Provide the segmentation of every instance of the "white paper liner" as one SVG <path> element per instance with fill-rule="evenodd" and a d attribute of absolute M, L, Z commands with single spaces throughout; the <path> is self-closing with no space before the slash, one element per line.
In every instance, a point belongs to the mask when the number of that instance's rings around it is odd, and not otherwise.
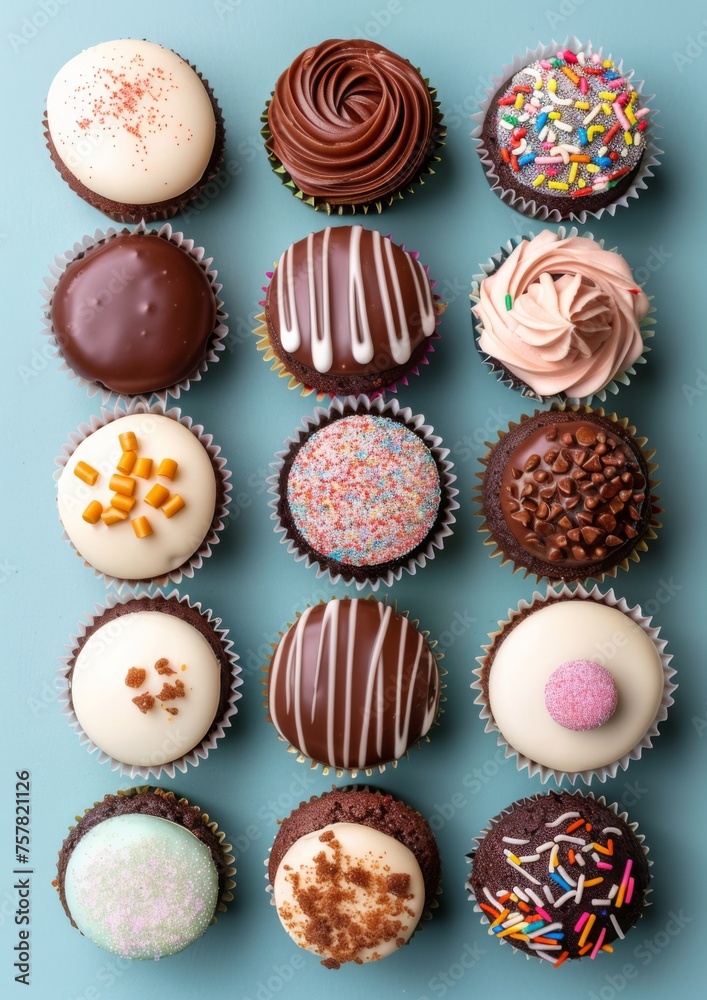
<path fill-rule="evenodd" d="M 254 318 L 257 324 L 252 333 L 257 337 L 257 350 L 263 352 L 262 357 L 266 363 L 272 362 L 269 370 L 277 372 L 279 378 L 288 378 L 287 388 L 292 390 L 298 389 L 303 397 L 315 394 L 316 402 L 337 398 L 334 394 L 317 390 L 302 383 L 297 376 L 290 372 L 272 348 L 267 323 L 265 311 L 266 301 L 264 297 L 258 304 L 263 308 Z M 440 338 L 439 328 L 441 317 L 446 309 L 446 304 L 441 301 L 441 297 L 434 291 L 438 283 L 429 277 L 429 266 L 422 265 L 430 283 L 432 291 L 436 317 L 436 325 L 435 332 L 427 338 L 424 352 L 414 365 L 399 378 L 380 389 L 367 393 L 369 399 L 374 400 L 387 392 L 397 393 L 399 385 L 408 386 L 409 378 L 420 374 L 420 366 L 429 364 L 430 356 L 435 350 L 434 342 Z M 419 251 L 407 250 L 404 243 L 395 244 L 418 261 L 420 256 Z M 278 265 L 275 261 L 272 271 L 266 272 L 266 278 L 271 281 Z M 264 285 L 262 291 L 266 297 L 269 285 Z M 386 234 L 386 238 L 392 241 L 392 234 Z"/>
<path fill-rule="evenodd" d="M 236 702 L 243 696 L 239 690 L 243 683 L 238 655 L 233 650 L 233 642 L 228 637 L 229 629 L 219 627 L 222 620 L 214 615 L 210 609 L 202 610 L 201 602 L 193 602 L 188 595 L 180 596 L 176 589 L 169 592 L 158 590 L 137 590 L 119 595 L 115 592 L 109 592 L 103 604 L 95 604 L 93 613 L 87 612 L 65 646 L 66 654 L 60 660 L 61 666 L 58 671 L 61 688 L 59 703 L 71 727 L 77 734 L 89 753 L 97 753 L 98 763 L 109 763 L 111 770 L 118 771 L 121 776 L 146 780 L 163 776 L 175 778 L 175 770 L 186 772 L 188 765 L 197 766 L 200 760 L 205 760 L 231 725 L 231 719 L 237 712 Z M 150 600 L 161 598 L 185 606 L 199 614 L 212 628 L 222 647 L 230 668 L 231 677 L 227 707 L 217 723 L 195 747 L 175 760 L 160 765 L 144 766 L 125 764 L 108 754 L 95 744 L 83 730 L 71 703 L 69 674 L 78 652 L 80 642 L 90 627 L 108 611 L 118 605 L 124 605 L 135 600 Z"/>
<path fill-rule="evenodd" d="M 68 441 L 62 445 L 61 451 L 55 459 L 56 468 L 53 478 L 57 483 L 69 459 L 81 442 L 101 427 L 129 414 L 140 413 L 162 415 L 176 420 L 190 430 L 206 450 L 212 463 L 217 482 L 217 504 L 209 531 L 197 550 L 180 566 L 156 578 L 129 580 L 115 577 L 101 572 L 84 559 L 84 565 L 93 570 L 95 576 L 102 578 L 108 587 L 114 586 L 119 593 L 138 584 L 150 584 L 163 588 L 170 583 L 178 585 L 184 577 L 191 578 L 211 555 L 214 546 L 218 544 L 229 512 L 228 507 L 231 501 L 231 473 L 221 452 L 220 446 L 213 444 L 213 435 L 205 433 L 203 425 L 194 425 L 191 417 L 183 415 L 178 407 L 167 409 L 159 402 L 148 403 L 140 399 L 133 399 L 128 405 L 116 405 L 113 410 L 102 407 L 100 416 L 93 415 L 88 423 L 82 422 L 75 432 L 70 432 Z M 80 556 L 78 552 L 62 525 L 62 536 Z M 218 490 L 219 483 L 222 495 L 219 503 Z"/>
<path fill-rule="evenodd" d="M 605 806 L 616 814 L 633 832 L 640 844 L 650 869 L 654 862 L 648 857 L 649 849 L 645 842 L 645 836 L 638 831 L 638 822 L 630 822 L 626 811 L 619 812 L 619 806 L 617 802 L 607 804 L 605 796 L 597 796 L 590 790 L 583 792 L 575 790 L 572 794 L 581 798 L 592 798 L 598 803 Z M 472 864 L 475 852 L 486 835 L 491 831 L 494 820 L 500 820 L 512 812 L 516 802 L 505 808 L 484 827 L 479 835 L 473 838 L 472 845 L 472 851 L 466 855 L 467 864 Z M 467 893 L 468 899 L 474 903 L 474 911 L 480 914 L 481 923 L 487 925 L 491 923 L 487 915 L 480 907 L 470 883 L 470 875 L 465 886 Z M 537 958 L 521 948 L 516 948 L 508 938 L 504 937 L 496 939 L 502 945 L 510 944 L 513 953 L 522 953 L 529 961 Z M 653 890 L 650 882 L 644 893 L 643 906 L 639 915 L 639 920 L 644 916 L 645 907 L 652 905 L 650 897 Z M 525 797 L 534 801 L 550 793 L 542 792 Z M 625 933 L 627 934 L 637 925 L 635 924 Z M 543 961 L 543 965 L 551 964 Z M 522 799 L 516 801 L 526 801 Z"/>
<path fill-rule="evenodd" d="M 516 609 L 509 611 L 508 618 L 499 622 L 499 629 L 489 635 L 490 643 L 483 645 L 484 655 L 477 657 L 479 667 L 472 670 L 477 679 L 471 684 L 471 689 L 478 693 L 474 703 L 480 706 L 479 717 L 486 721 L 485 732 L 497 732 L 497 746 L 505 748 L 505 758 L 515 757 L 518 771 L 526 769 L 531 777 L 539 774 L 543 785 L 552 777 L 558 785 L 565 777 L 573 784 L 580 780 L 588 784 L 595 778 L 601 782 L 615 777 L 619 769 L 625 771 L 631 760 L 640 759 L 644 750 L 651 747 L 659 734 L 659 724 L 667 718 L 669 708 L 674 702 L 673 694 L 677 686 L 672 680 L 676 672 L 670 664 L 673 655 L 665 652 L 666 640 L 660 638 L 660 628 L 652 626 L 652 618 L 644 616 L 639 606 L 630 607 L 625 599 L 616 596 L 613 589 L 603 593 L 596 585 L 588 590 L 582 584 L 564 585 L 559 591 L 549 587 L 544 595 L 536 590 L 529 601 L 521 600 Z M 643 631 L 653 644 L 661 661 L 663 672 L 663 692 L 657 712 L 649 727 L 639 742 L 619 759 L 603 767 L 573 772 L 562 771 L 544 766 L 522 754 L 508 743 L 495 721 L 490 707 L 484 697 L 482 679 L 487 658 L 497 639 L 516 618 L 529 609 L 537 609 L 557 599 L 567 597 L 594 601 L 619 610 L 633 621 Z"/>
<path fill-rule="evenodd" d="M 512 389 L 520 391 L 521 395 L 541 403 L 555 402 L 590 403 L 595 399 L 605 402 L 608 393 L 616 394 L 619 390 L 620 385 L 629 385 L 631 376 L 636 374 L 634 365 L 643 364 L 647 361 L 646 355 L 651 349 L 647 341 L 655 335 L 655 320 L 651 315 L 656 311 L 652 303 L 653 297 L 649 296 L 651 303 L 648 315 L 639 323 L 643 341 L 642 353 L 633 364 L 621 372 L 616 373 L 604 387 L 585 397 L 569 397 L 564 392 L 548 396 L 541 395 L 524 383 L 522 377 L 513 375 L 504 364 L 481 350 L 479 346 L 479 337 L 484 324 L 474 313 L 472 308 L 472 322 L 476 347 L 483 363 L 492 373 L 496 374 L 498 381 Z M 518 245 L 522 242 L 534 239 L 537 234 L 530 233 L 522 235 L 517 235 L 510 239 L 485 263 L 480 264 L 480 273 L 473 275 L 470 299 L 473 307 L 478 304 L 480 297 L 480 287 L 483 280 L 497 271 Z M 577 237 L 580 233 L 576 226 L 569 229 L 561 225 L 557 230 L 557 234 L 560 239 Z M 590 232 L 583 232 L 581 236 L 595 241 L 603 250 L 605 243 L 604 239 L 598 239 Z M 618 250 L 615 246 L 611 251 L 618 254 Z"/>
<path fill-rule="evenodd" d="M 530 197 L 526 198 L 511 189 L 503 187 L 496 170 L 494 161 L 482 138 L 484 121 L 492 100 L 503 83 L 520 71 L 524 67 L 537 60 L 554 56 L 560 50 L 583 51 L 589 55 L 596 51 L 603 56 L 602 48 L 594 49 L 590 39 L 585 44 L 575 36 L 570 36 L 561 43 L 554 41 L 549 45 L 540 44 L 533 50 L 527 48 L 525 55 L 515 55 L 510 63 L 504 64 L 501 73 L 492 77 L 492 81 L 478 112 L 470 117 L 475 124 L 470 136 L 477 142 L 477 151 L 492 189 L 503 201 L 518 212 L 544 221 L 557 222 L 572 220 L 584 224 L 589 216 L 598 219 L 606 212 L 613 217 L 618 206 L 627 207 L 630 198 L 638 198 L 640 191 L 647 187 L 646 180 L 652 177 L 664 151 L 656 144 L 656 131 L 660 126 L 655 124 L 656 109 L 651 108 L 651 126 L 646 131 L 645 148 L 632 183 L 619 197 L 593 212 L 581 209 L 563 217 L 559 210 L 538 204 Z M 643 93 L 643 81 L 632 81 L 633 71 L 623 72 L 623 60 L 615 66 L 620 75 L 631 81 L 634 88 L 639 94 L 642 106 L 649 106 L 656 96 Z"/>
<path fill-rule="evenodd" d="M 102 405 L 128 404 L 132 399 L 140 398 L 166 405 L 167 395 L 177 400 L 183 391 L 187 391 L 191 383 L 200 381 L 210 364 L 215 364 L 220 360 L 219 355 L 225 348 L 225 339 L 228 333 L 226 322 L 228 315 L 223 309 L 224 303 L 219 296 L 222 286 L 217 280 L 219 272 L 211 267 L 214 258 L 205 256 L 205 248 L 195 246 L 194 241 L 185 237 L 181 232 L 173 232 L 171 225 L 167 222 L 158 229 L 149 230 L 143 220 L 134 229 L 110 227 L 104 231 L 97 228 L 92 236 L 86 235 L 69 250 L 63 254 L 55 256 L 49 275 L 44 277 L 40 293 L 44 301 L 42 334 L 48 337 L 52 356 L 59 361 L 58 370 L 66 372 L 69 379 L 87 391 L 89 398 L 99 394 Z M 110 390 L 101 384 L 87 380 L 76 373 L 64 359 L 52 326 L 50 310 L 53 296 L 60 277 L 71 263 L 99 244 L 107 242 L 118 236 L 138 233 L 153 234 L 148 238 L 162 238 L 182 249 L 197 262 L 208 279 L 215 299 L 217 312 L 214 329 L 207 341 L 207 349 L 196 370 L 172 386 L 150 392 L 131 395 Z"/>
<path fill-rule="evenodd" d="M 371 400 L 367 395 L 355 397 L 336 398 L 327 409 L 318 406 L 311 416 L 305 416 L 292 436 L 286 439 L 284 449 L 276 453 L 275 460 L 269 466 L 275 471 L 266 480 L 273 498 L 268 504 L 272 510 L 270 517 L 275 523 L 274 532 L 280 535 L 280 541 L 294 557 L 297 562 L 304 560 L 307 567 L 317 566 L 316 578 L 327 576 L 334 585 L 341 580 L 347 585 L 355 585 L 358 591 L 369 585 L 374 592 L 381 584 L 388 587 L 401 578 L 404 570 L 414 576 L 418 568 L 422 568 L 435 557 L 435 549 L 444 549 L 444 539 L 453 533 L 452 525 L 457 521 L 453 513 L 459 506 L 455 498 L 459 491 L 451 485 L 458 477 L 451 471 L 454 464 L 447 460 L 450 450 L 442 446 L 442 438 L 435 435 L 433 427 L 425 423 L 422 415 L 413 415 L 410 408 L 402 408 L 396 398 L 385 403 L 381 397 Z M 400 417 L 406 426 L 415 431 L 422 437 L 436 462 L 440 477 L 442 518 L 422 550 L 396 567 L 389 568 L 374 579 L 357 580 L 353 578 L 346 580 L 332 568 L 321 564 L 312 553 L 299 550 L 297 541 L 288 536 L 288 529 L 282 522 L 278 513 L 280 472 L 290 451 L 290 445 L 298 444 L 306 436 L 321 425 L 323 419 L 333 413 L 344 414 L 362 412 L 380 416 Z"/>
<path fill-rule="evenodd" d="M 271 643 L 273 650 L 268 662 L 263 668 L 263 705 L 268 712 L 267 719 L 272 725 L 280 742 L 287 744 L 287 752 L 294 755 L 297 763 L 306 763 L 311 771 L 316 771 L 320 769 L 323 776 L 334 775 L 338 778 L 347 777 L 354 779 L 363 774 L 370 778 L 374 773 L 384 773 L 387 767 L 396 768 L 400 760 L 407 760 L 412 749 L 422 749 L 422 743 L 430 743 L 430 731 L 440 724 L 440 718 L 444 711 L 443 704 L 446 700 L 444 693 L 446 685 L 443 679 L 448 672 L 440 665 L 445 653 L 436 650 L 439 641 L 429 638 L 429 631 L 421 629 L 419 620 L 410 618 L 410 611 L 399 611 L 396 600 L 389 601 L 385 598 L 380 598 L 381 603 L 392 606 L 394 611 L 406 618 L 425 638 L 437 662 L 440 681 L 440 702 L 429 732 L 410 745 L 401 757 L 365 768 L 341 768 L 316 761 L 305 755 L 280 734 L 272 722 L 268 709 L 268 675 L 274 652 L 282 639 L 304 612 L 297 612 L 295 622 L 288 623 L 284 631 L 280 631 L 278 643 Z M 366 599 L 375 600 L 370 594 Z M 322 600 L 319 604 L 327 603 Z"/>

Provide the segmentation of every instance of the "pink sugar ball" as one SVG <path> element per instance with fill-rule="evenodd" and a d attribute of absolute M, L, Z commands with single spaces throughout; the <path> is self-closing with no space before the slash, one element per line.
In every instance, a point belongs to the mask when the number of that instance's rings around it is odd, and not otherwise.
<path fill-rule="evenodd" d="M 617 707 L 618 693 L 614 679 L 610 672 L 596 662 L 580 659 L 563 663 L 552 673 L 546 684 L 544 694 L 546 708 L 553 719 L 564 728 L 576 731 L 589 731 L 604 725 L 613 715 Z"/>

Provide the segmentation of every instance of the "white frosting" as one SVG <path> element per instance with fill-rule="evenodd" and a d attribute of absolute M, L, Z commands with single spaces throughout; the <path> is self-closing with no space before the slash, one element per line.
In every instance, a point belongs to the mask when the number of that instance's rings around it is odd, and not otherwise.
<path fill-rule="evenodd" d="M 298 945 L 325 958 L 369 962 L 385 957 L 409 940 L 423 912 L 425 894 L 423 877 L 417 859 L 406 846 L 388 835 L 357 823 L 335 823 L 300 838 L 288 850 L 279 865 L 273 886 L 275 903 L 283 926 Z M 309 918 L 300 907 L 293 883 L 297 880 L 300 890 L 318 885 L 325 897 L 327 884 L 318 878 L 314 859 L 322 854 L 343 873 L 336 885 L 348 895 L 345 903 L 332 901 L 326 914 L 335 917 L 335 910 L 346 910 L 357 926 L 366 921 L 376 925 L 378 918 L 386 917 L 400 925 L 388 940 L 377 941 L 370 947 L 362 947 L 344 959 L 337 947 L 347 940 L 345 924 L 332 919 L 331 926 L 333 944 L 331 952 L 309 942 L 307 932 L 308 919 L 319 920 L 319 914 Z M 387 875 L 405 874 L 409 876 L 409 891 L 405 898 L 399 897 L 381 887 Z M 368 888 L 346 878 L 346 873 L 359 868 L 373 876 Z M 328 901 L 324 898 L 319 901 L 322 909 L 326 909 Z M 326 839 L 328 833 L 334 834 L 332 839 Z"/>
<path fill-rule="evenodd" d="M 197 73 L 177 54 L 157 44 L 141 40 L 125 39 L 102 43 L 85 50 L 64 65 L 51 84 L 47 100 L 47 119 L 51 136 L 61 160 L 86 188 L 112 201 L 136 205 L 158 203 L 181 195 L 200 180 L 209 162 L 215 141 L 215 119 L 209 96 Z"/>
<path fill-rule="evenodd" d="M 151 611 L 140 611 L 119 616 L 96 630 L 83 646 L 74 666 L 71 683 L 73 709 L 83 730 L 100 749 L 122 763 L 141 766 L 157 766 L 179 758 L 196 746 L 208 732 L 215 717 L 220 697 L 220 666 L 208 642 L 193 626 L 171 614 Z M 184 685 L 184 697 L 165 701 L 157 698 L 165 683 L 173 685 L 177 679 Z M 145 681 L 138 687 L 126 686 L 126 676 L 131 667 L 145 670 Z M 155 698 L 154 705 L 144 714 L 131 700 L 148 692 Z M 174 674 L 159 674 L 154 665 L 163 657 Z M 178 715 L 171 714 L 167 709 L 177 709 Z"/>
<path fill-rule="evenodd" d="M 527 616 L 510 630 L 498 647 L 489 674 L 489 705 L 495 721 L 505 740 L 520 753 L 546 767 L 569 773 L 599 768 L 619 759 L 640 742 L 656 716 L 662 699 L 663 671 L 660 657 L 652 641 L 640 626 L 619 610 L 596 601 L 578 599 L 559 602 L 550 602 Z M 587 731 L 574 731 L 564 728 L 552 719 L 545 705 L 544 690 L 546 682 L 559 665 L 579 658 L 597 662 L 612 674 L 618 690 L 618 704 L 614 715 L 602 727 Z"/>
<path fill-rule="evenodd" d="M 101 573 L 121 579 L 148 579 L 162 576 L 185 563 L 198 548 L 208 533 L 213 519 L 216 497 L 216 478 L 209 455 L 195 435 L 177 420 L 161 415 L 135 413 L 115 420 L 96 430 L 80 443 L 69 459 L 58 481 L 58 510 L 63 525 L 69 537 L 83 558 Z M 107 507 L 113 494 L 109 483 L 121 454 L 119 435 L 132 430 L 138 438 L 139 456 L 153 459 L 153 473 L 150 479 L 137 478 L 134 494 L 138 499 L 127 520 L 107 526 L 101 521 L 94 525 L 83 520 L 82 515 L 91 500 L 97 500 Z M 186 506 L 171 518 L 143 502 L 145 495 L 156 482 L 182 497 Z M 90 487 L 73 473 L 78 461 L 86 462 L 100 473 L 96 486 Z M 166 457 L 179 462 L 175 482 L 156 475 L 159 462 Z M 142 538 L 135 536 L 131 521 L 140 516 L 146 516 L 153 530 L 153 535 Z"/>

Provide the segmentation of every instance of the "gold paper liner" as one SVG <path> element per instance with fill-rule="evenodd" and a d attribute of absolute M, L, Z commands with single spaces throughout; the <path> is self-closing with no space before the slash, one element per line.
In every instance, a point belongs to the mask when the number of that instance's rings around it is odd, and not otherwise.
<path fill-rule="evenodd" d="M 276 730 L 278 741 L 287 744 L 287 752 L 294 755 L 297 763 L 306 763 L 313 772 L 321 768 L 321 774 L 326 777 L 333 773 L 337 778 L 348 777 L 354 779 L 361 773 L 370 778 L 375 772 L 384 773 L 387 767 L 397 768 L 399 760 L 408 760 L 410 750 L 422 748 L 421 744 L 430 742 L 429 732 L 410 745 L 402 757 L 364 768 L 341 768 L 318 761 L 304 754 Z M 419 628 L 419 619 L 410 619 L 409 611 L 398 611 L 397 598 L 391 601 L 385 596 L 378 598 L 368 594 L 364 599 L 392 607 L 394 612 L 406 618 L 426 640 L 437 662 L 440 680 L 440 701 L 435 718 L 430 728 L 440 725 L 440 716 L 445 713 L 442 705 L 446 700 L 444 693 L 446 685 L 442 679 L 448 673 L 441 665 L 441 661 L 444 657 L 444 653 L 435 651 L 439 641 L 429 639 L 430 632 Z M 279 641 L 271 644 L 273 652 L 262 669 L 263 676 L 262 683 L 263 706 L 266 710 L 266 720 L 274 725 L 269 713 L 268 698 L 268 676 L 273 657 L 280 641 L 305 612 L 297 611 L 294 622 L 287 623 L 284 631 L 279 631 Z M 348 597 L 338 598 L 334 596 L 328 600 L 352 600 Z M 330 602 L 321 599 L 316 607 Z M 307 605 L 306 610 L 313 605 Z"/>
<path fill-rule="evenodd" d="M 517 562 L 501 548 L 488 525 L 483 507 L 482 497 L 483 483 L 491 455 L 495 447 L 512 430 L 538 415 L 547 411 L 537 409 L 531 414 L 523 414 L 518 421 L 510 421 L 506 430 L 498 430 L 498 441 L 490 445 L 490 451 L 478 461 L 484 466 L 484 470 L 475 474 L 479 482 L 473 487 L 472 500 L 478 506 L 475 515 L 483 520 L 477 531 L 486 536 L 482 544 L 492 549 L 488 558 L 501 557 L 500 565 L 512 564 L 514 573 L 522 570 L 525 578 L 535 576 L 537 583 L 547 579 L 552 585 L 590 580 L 600 583 L 607 577 L 615 578 L 619 568 L 627 571 L 630 562 L 639 563 L 641 554 L 647 551 L 649 541 L 653 541 L 663 524 L 657 519 L 662 510 L 657 504 L 658 498 L 653 491 L 661 482 L 651 476 L 659 467 L 652 459 L 655 454 L 655 449 L 646 450 L 647 438 L 636 436 L 636 428 L 630 424 L 628 418 L 619 418 L 615 412 L 608 415 L 603 408 L 591 407 L 585 404 L 564 403 L 560 404 L 554 403 L 548 412 L 562 412 L 569 411 L 579 414 L 593 413 L 612 421 L 629 434 L 641 452 L 646 463 L 651 500 L 650 520 L 646 531 L 627 555 L 613 566 L 594 576 L 586 576 L 576 580 L 566 580 L 561 577 L 537 573 Z"/>

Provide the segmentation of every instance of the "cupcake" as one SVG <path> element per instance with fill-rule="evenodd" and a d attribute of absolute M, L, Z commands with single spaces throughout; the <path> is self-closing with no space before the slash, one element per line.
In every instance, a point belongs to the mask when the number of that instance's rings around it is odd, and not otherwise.
<path fill-rule="evenodd" d="M 406 571 L 414 574 L 443 544 L 443 538 L 450 534 L 457 505 L 447 453 L 422 416 L 413 416 L 409 409 L 402 410 L 395 399 L 387 404 L 363 397 L 334 402 L 328 410 L 318 409 L 276 457 L 275 474 L 269 478 L 275 528 L 297 559 L 306 559 L 308 565 L 317 565 L 320 576 L 328 572 L 332 581 L 355 582 L 359 588 L 369 582 L 375 590 L 381 581 L 389 585 Z"/>
<path fill-rule="evenodd" d="M 306 610 L 279 640 L 267 669 L 266 690 L 269 720 L 283 739 L 304 759 L 336 769 L 337 774 L 370 770 L 401 758 L 428 733 L 439 713 L 441 681 L 437 659 L 427 638 L 407 617 L 380 601 L 332 598 Z"/>
<path fill-rule="evenodd" d="M 510 561 L 518 569 L 552 581 L 576 581 L 615 575 L 617 568 L 628 568 L 628 560 L 637 561 L 659 526 L 652 474 L 657 467 L 651 460 L 654 453 L 643 450 L 647 439 L 636 437 L 627 420 L 584 406 L 568 406 L 521 417 L 520 424 L 510 424 L 484 459 L 478 492 L 484 521 L 479 530 L 490 536 L 484 543 L 493 547 L 492 557 L 501 554 L 503 563 Z"/>
<path fill-rule="evenodd" d="M 489 933 L 530 956 L 548 960 L 556 969 L 568 959 L 587 957 L 593 960 L 603 953 L 612 953 L 615 941 L 622 940 L 643 913 L 650 880 L 647 850 L 637 829 L 615 805 L 608 807 L 602 799 L 566 792 L 550 792 L 517 801 L 492 820 L 479 838 L 471 856 L 472 868 L 467 888 L 484 922 L 489 924 Z"/>
<path fill-rule="evenodd" d="M 116 795 L 109 795 L 82 815 L 59 851 L 58 876 L 54 884 L 69 920 L 84 936 L 103 949 L 129 959 L 158 959 L 177 953 L 199 938 L 231 899 L 233 886 L 230 847 L 214 822 L 184 799 L 177 799 L 170 790 L 134 788 Z"/>
<path fill-rule="evenodd" d="M 65 714 L 91 752 L 98 750 L 99 760 L 132 777 L 159 776 L 163 771 L 173 778 L 176 767 L 183 771 L 207 757 L 231 723 L 239 696 L 240 671 L 225 630 L 218 628 L 220 620 L 175 593 L 168 595 L 129 597 L 120 600 L 113 596 L 80 626 L 78 637 L 72 638 L 61 674 L 67 684 Z"/>
<path fill-rule="evenodd" d="M 484 267 L 486 273 L 474 281 L 471 298 L 478 348 L 483 360 L 505 383 L 542 402 L 552 397 L 590 400 L 595 395 L 605 400 L 606 390 L 617 391 L 617 382 L 626 382 L 647 349 L 642 338 L 654 332 L 643 324 L 650 311 L 650 299 L 635 283 L 629 266 L 617 252 L 604 250 L 603 241 L 562 227 L 556 232 L 549 230 L 512 241 Z"/>
<path fill-rule="evenodd" d="M 162 45 L 139 39 L 122 39 L 99 44 L 81 52 L 62 67 L 52 81 L 46 102 L 45 139 L 52 159 L 61 176 L 79 196 L 111 218 L 125 223 L 169 218 L 197 196 L 208 181 L 217 173 L 224 149 L 225 133 L 221 112 L 209 86 L 189 63 Z"/>
<path fill-rule="evenodd" d="M 498 733 L 498 744 L 517 757 L 518 766 L 546 780 L 552 775 L 558 783 L 564 776 L 589 782 L 595 775 L 602 781 L 641 756 L 644 748 L 650 747 L 673 701 L 673 669 L 658 630 L 641 612 L 610 592 L 565 587 L 559 594 L 549 588 L 545 596 L 536 593 L 531 603 L 522 602 L 490 637 L 473 685 L 487 730 Z"/>
<path fill-rule="evenodd" d="M 336 969 L 346 962 L 362 963 L 383 959 L 408 942 L 422 918 L 428 916 L 440 883 L 441 869 L 438 847 L 427 821 L 409 806 L 375 790 L 340 790 L 316 797 L 296 808 L 280 827 L 269 855 L 268 874 L 272 897 L 282 924 L 297 945 L 319 956 L 325 968 Z"/>
<path fill-rule="evenodd" d="M 306 392 L 345 396 L 378 392 L 392 386 L 426 362 L 441 305 L 436 304 L 427 271 L 417 257 L 378 232 L 358 225 L 325 229 L 293 244 L 283 253 L 265 291 L 264 314 L 256 318 L 262 322 L 255 332 L 266 361 L 274 360 L 273 368 L 283 377 L 290 376 L 290 387 L 304 386 Z"/>
<path fill-rule="evenodd" d="M 613 214 L 617 204 L 627 204 L 628 197 L 636 197 L 657 161 L 651 142 L 651 114 L 641 84 L 633 81 L 633 72 L 624 71 L 622 65 L 572 38 L 563 45 L 542 46 L 514 62 L 488 93 L 472 135 L 478 140 L 478 151 L 493 190 L 512 207 L 525 214 L 553 221 L 572 218 L 584 222 L 587 214 L 598 215 L 608 206 Z"/>
<path fill-rule="evenodd" d="M 423 182 L 445 138 L 435 92 L 411 63 L 373 41 L 329 39 L 302 52 L 278 80 L 262 119 L 264 126 L 262 132 L 272 169 L 297 197 L 316 209 L 336 212 L 379 211 Z"/>
<path fill-rule="evenodd" d="M 218 457 L 220 449 L 179 411 L 137 407 L 127 415 L 119 409 L 112 413 L 104 410 L 102 422 L 94 417 L 91 425 L 82 425 L 58 458 L 57 491 L 58 512 L 65 534 L 87 565 L 110 580 L 164 582 L 167 578 L 177 583 L 182 575 L 191 575 L 209 553 L 223 525 L 230 486 L 224 460 Z"/>
<path fill-rule="evenodd" d="M 163 400 L 168 392 L 177 398 L 192 380 L 199 380 L 209 361 L 217 361 L 226 329 L 216 276 L 202 250 L 166 224 L 158 231 L 139 226 L 134 230 L 97 232 L 95 238 L 87 237 L 65 256 L 46 281 L 45 323 L 67 368 L 94 391 L 102 391 L 105 399 L 112 393 L 127 396 L 160 394 Z"/>

